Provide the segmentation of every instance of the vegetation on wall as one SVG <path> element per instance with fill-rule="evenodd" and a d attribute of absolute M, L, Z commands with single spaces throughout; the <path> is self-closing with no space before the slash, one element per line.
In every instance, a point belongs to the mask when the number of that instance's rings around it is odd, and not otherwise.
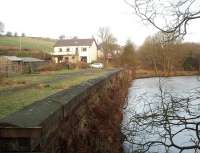
<path fill-rule="evenodd" d="M 122 140 L 121 129 L 120 125 L 123 117 L 122 112 L 124 103 L 125 103 L 129 85 L 129 80 L 132 79 L 131 75 L 125 75 L 131 72 L 126 70 L 126 73 L 118 75 L 119 76 L 113 76 L 111 80 L 107 80 L 105 83 L 101 83 L 101 87 L 89 93 L 89 95 L 84 99 L 81 100 L 85 102 L 79 108 L 65 119 L 60 127 L 59 131 L 52 133 L 49 137 L 49 143 L 44 146 L 46 152 L 51 153 L 56 153 L 54 152 L 63 153 L 119 153 L 123 152 L 122 145 Z"/>

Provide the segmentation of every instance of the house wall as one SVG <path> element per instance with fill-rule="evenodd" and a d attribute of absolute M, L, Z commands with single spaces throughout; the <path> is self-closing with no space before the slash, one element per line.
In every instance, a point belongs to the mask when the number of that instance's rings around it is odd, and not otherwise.
<path fill-rule="evenodd" d="M 93 62 L 91 61 L 96 61 L 97 60 L 98 52 L 96 43 L 93 41 L 93 43 L 91 47 L 89 47 L 89 51 L 88 51 L 90 56 L 89 63 Z"/>
<path fill-rule="evenodd" d="M 94 41 L 92 45 L 93 46 L 68 46 L 58 47 L 54 47 L 54 53 L 51 55 L 55 56 L 53 60 L 56 62 L 54 63 L 60 63 L 58 62 L 58 58 L 57 56 L 69 57 L 69 61 L 72 62 L 76 62 L 76 58 L 72 59 L 73 58 L 71 57 L 76 55 L 76 48 L 78 48 L 79 62 L 81 59 L 81 57 L 87 57 L 87 63 L 91 63 L 93 61 L 97 60 L 97 47 Z M 83 51 L 83 48 L 86 48 L 87 50 L 88 51 Z M 66 61 L 63 58 L 62 62 Z M 68 48 L 71 51 L 67 51 Z M 62 51 L 59 50 L 62 49 Z"/>
<path fill-rule="evenodd" d="M 70 47 L 65 46 L 63 47 L 54 47 L 54 54 L 59 55 L 74 55 L 76 50 L 76 46 L 68 46 Z M 69 50 L 71 51 L 67 51 L 67 48 L 71 49 Z M 62 49 L 62 52 L 60 52 L 60 49 Z"/>
<path fill-rule="evenodd" d="M 60 56 L 53 56 L 52 58 L 53 62 L 58 63 L 68 62 L 73 63 L 77 63 L 75 62 L 80 61 L 80 59 L 77 60 L 77 57 L 74 55 L 60 55 L 62 56 L 58 55 Z M 61 59 L 58 58 L 62 57 L 61 58 Z"/>

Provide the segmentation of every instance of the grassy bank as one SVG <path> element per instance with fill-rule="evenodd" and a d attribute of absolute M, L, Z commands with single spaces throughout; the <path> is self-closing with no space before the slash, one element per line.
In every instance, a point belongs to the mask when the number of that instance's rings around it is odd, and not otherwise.
<path fill-rule="evenodd" d="M 26 50 L 39 51 L 47 53 L 51 52 L 53 49 L 53 45 L 55 44 L 55 40 L 51 39 L 38 38 L 28 37 L 21 37 L 21 46 L 22 50 Z M 9 37 L 3 36 L 1 37 L 0 38 L 0 50 L 19 50 L 20 48 L 20 37 Z"/>
<path fill-rule="evenodd" d="M 151 70 L 137 69 L 136 72 L 136 78 L 145 78 L 156 77 L 160 76 L 162 77 L 166 77 L 181 76 L 186 76 L 199 75 L 200 73 L 200 72 L 196 71 L 176 71 L 168 73 L 165 73 L 161 71 L 158 71 L 156 75 L 155 71 Z"/>
<path fill-rule="evenodd" d="M 40 100 L 55 93 L 64 89 L 70 88 L 72 86 L 79 84 L 84 81 L 86 81 L 90 79 L 95 78 L 106 73 L 106 70 L 99 71 L 99 70 L 84 70 L 79 71 L 63 71 L 53 72 L 46 74 L 42 73 L 42 74 L 33 75 L 27 76 L 29 75 L 25 75 L 9 78 L 2 81 L 9 82 L 20 82 L 22 83 L 10 84 L 6 83 L 8 84 L 1 83 L 0 96 L 0 118 L 1 118 L 9 114 L 21 109 L 26 106 L 38 100 Z"/>

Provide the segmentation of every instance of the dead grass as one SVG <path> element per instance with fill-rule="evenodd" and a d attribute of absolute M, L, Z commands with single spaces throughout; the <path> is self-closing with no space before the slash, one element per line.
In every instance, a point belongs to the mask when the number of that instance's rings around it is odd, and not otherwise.
<path fill-rule="evenodd" d="M 69 74 L 74 72 L 78 72 L 80 70 L 72 70 L 62 69 L 64 70 L 56 71 L 47 71 L 36 74 L 25 74 L 13 76 L 6 78 L 7 77 L 2 77 L 0 80 L 0 93 L 2 89 L 3 90 L 9 90 L 7 89 L 18 87 L 25 86 L 33 84 L 39 83 L 39 84 L 44 81 L 49 81 L 56 78 L 59 75 Z"/>
<path fill-rule="evenodd" d="M 154 73 L 156 72 L 152 70 L 138 69 L 136 71 L 136 78 L 146 78 L 153 77 L 162 76 L 166 77 L 179 76 L 186 76 L 199 75 L 200 73 L 200 72 L 196 71 L 176 71 L 168 73 L 165 73 L 161 71 L 158 71 L 158 74 Z"/>
<path fill-rule="evenodd" d="M 92 71 L 89 73 L 84 73 L 84 72 L 78 75 L 71 76 L 70 78 L 66 79 L 62 79 L 48 83 L 39 83 L 35 86 L 30 87 L 27 89 L 18 90 L 6 92 L 4 90 L 4 94 L 0 94 L 0 118 L 1 118 L 22 108 L 30 104 L 56 93 L 57 92 L 71 87 L 72 86 L 79 84 L 84 81 L 98 77 L 105 74 L 107 72 L 105 71 Z M 20 83 L 18 82 L 24 83 L 21 79 L 21 78 L 17 81 L 11 81 L 13 82 L 5 81 L 10 85 L 5 85 L 10 87 L 11 88 L 10 84 L 16 82 Z M 53 76 L 49 76 L 49 75 L 44 78 L 49 79 L 55 78 L 54 74 Z M 60 72 L 60 74 L 64 74 L 62 73 Z M 41 80 L 40 78 L 37 79 Z M 57 72 L 56 75 L 58 74 Z"/>

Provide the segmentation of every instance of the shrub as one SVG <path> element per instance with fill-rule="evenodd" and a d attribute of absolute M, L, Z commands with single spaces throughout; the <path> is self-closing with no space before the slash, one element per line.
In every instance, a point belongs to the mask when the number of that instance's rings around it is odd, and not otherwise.
<path fill-rule="evenodd" d="M 8 31 L 6 34 L 7 35 L 5 36 L 12 37 L 12 32 Z"/>
<path fill-rule="evenodd" d="M 89 65 L 85 62 L 78 62 L 77 65 L 77 67 L 81 69 L 85 69 L 89 67 Z"/>
<path fill-rule="evenodd" d="M 20 51 L 16 53 L 16 56 L 19 57 L 31 57 L 32 56 L 31 52 L 24 51 Z"/>
<path fill-rule="evenodd" d="M 191 57 L 187 57 L 184 62 L 183 64 L 184 70 L 192 71 L 193 70 L 198 70 L 199 68 L 199 62 L 197 58 Z"/>
<path fill-rule="evenodd" d="M 39 68 L 38 70 L 41 71 L 55 71 L 65 69 L 69 69 L 70 68 L 69 64 L 63 63 L 56 64 L 54 63 L 49 63 L 40 67 Z"/>
<path fill-rule="evenodd" d="M 0 73 L 0 84 L 2 82 L 4 77 L 6 77 L 4 75 Z"/>

